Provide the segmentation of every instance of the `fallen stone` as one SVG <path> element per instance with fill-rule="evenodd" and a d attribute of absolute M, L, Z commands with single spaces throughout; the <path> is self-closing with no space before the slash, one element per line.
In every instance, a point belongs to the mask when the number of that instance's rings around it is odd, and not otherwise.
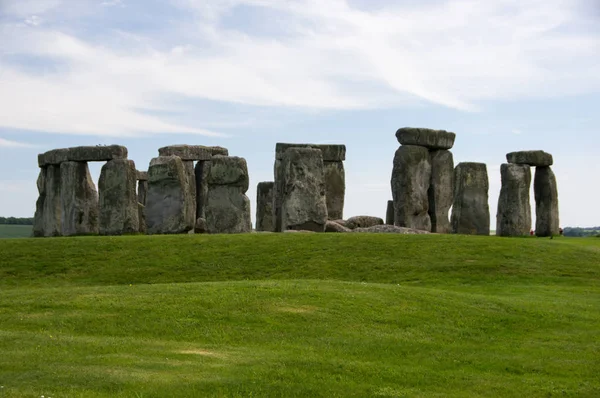
<path fill-rule="evenodd" d="M 206 228 L 207 232 L 212 234 L 225 233 L 244 233 L 251 232 L 252 228 L 251 221 L 251 211 L 250 202 L 248 198 L 242 191 L 241 187 L 233 185 L 213 185 L 211 184 L 209 188 L 206 209 Z"/>
<path fill-rule="evenodd" d="M 405 145 L 413 145 L 426 147 L 426 148 L 435 150 L 440 149 L 450 149 L 453 147 L 455 140 L 455 133 L 444 131 L 446 130 L 436 130 L 425 128 L 417 128 L 405 127 L 397 130 L 396 137 L 400 144 Z"/>
<path fill-rule="evenodd" d="M 51 165 L 59 165 L 63 162 L 68 161 L 68 154 L 69 150 L 65 148 L 63 149 L 54 149 L 38 155 L 38 167 L 45 167 Z"/>
<path fill-rule="evenodd" d="M 389 200 L 387 203 L 386 216 L 386 224 L 389 225 L 394 225 L 394 205 L 393 200 Z"/>
<path fill-rule="evenodd" d="M 438 233 L 448 233 L 452 232 L 449 215 L 450 209 L 452 207 L 454 198 L 454 163 L 452 153 L 448 150 L 436 150 L 430 152 L 431 172 L 431 178 L 428 192 L 429 202 L 429 213 L 431 221 L 431 231 Z"/>
<path fill-rule="evenodd" d="M 126 147 L 117 145 L 111 145 L 107 146 L 84 146 L 68 148 L 67 157 L 67 161 L 86 162 L 90 162 L 99 161 L 97 162 L 109 161 L 115 159 L 127 159 L 128 155 L 128 151 Z"/>
<path fill-rule="evenodd" d="M 357 228 L 350 231 L 357 233 L 386 233 L 407 234 L 428 234 L 431 232 L 408 228 L 400 227 L 392 225 L 377 225 L 367 228 Z"/>
<path fill-rule="evenodd" d="M 285 233 L 314 233 L 317 231 L 309 230 L 295 230 L 291 229 L 293 230 L 288 230 L 282 231 Z"/>
<path fill-rule="evenodd" d="M 337 162 L 344 161 L 346 156 L 346 145 L 327 145 L 291 143 L 276 143 L 276 159 L 279 160 L 283 159 L 284 153 L 290 148 L 312 148 L 321 150 L 324 163 L 325 162 Z"/>
<path fill-rule="evenodd" d="M 310 148 L 288 148 L 284 154 L 282 161 L 280 175 L 281 212 L 280 225 L 276 226 L 277 231 L 283 231 L 291 229 L 300 230 L 308 230 L 318 232 L 324 232 L 327 219 L 327 207 L 326 203 L 323 158 L 321 150 Z"/>
<path fill-rule="evenodd" d="M 558 235 L 560 226 L 559 221 L 559 207 L 557 183 L 554 173 L 550 167 L 536 167 L 534 182 L 534 193 L 536 204 L 536 225 L 535 232 L 536 236 L 543 237 Z"/>
<path fill-rule="evenodd" d="M 208 176 L 208 185 L 227 185 L 236 186 L 242 188 L 242 193 L 246 193 L 249 186 L 249 175 L 246 160 L 240 157 L 220 156 L 214 156 L 211 161 L 210 172 Z"/>
<path fill-rule="evenodd" d="M 194 232 L 199 234 L 206 233 L 207 233 L 206 223 L 206 219 L 202 218 L 198 218 L 195 225 Z"/>
<path fill-rule="evenodd" d="M 108 162 L 102 167 L 98 185 L 99 191 L 99 233 L 102 235 L 116 235 L 136 233 L 139 231 L 139 225 L 138 204 L 136 191 L 137 173 L 134 162 L 126 159 L 116 159 Z"/>
<path fill-rule="evenodd" d="M 357 216 L 349 218 L 346 222 L 345 226 L 352 230 L 358 228 L 368 228 L 377 225 L 384 225 L 384 220 L 378 217 L 370 216 L 362 216 Z"/>
<path fill-rule="evenodd" d="M 522 164 L 514 164 L 510 163 L 501 165 L 501 188 L 496 219 L 496 235 L 501 236 L 518 236 L 529 235 L 531 228 L 531 215 L 530 196 L 531 174 L 530 166 Z"/>
<path fill-rule="evenodd" d="M 346 226 L 346 221 L 342 219 L 337 219 L 335 220 L 331 220 L 331 221 L 343 226 Z"/>
<path fill-rule="evenodd" d="M 326 194 L 326 200 L 328 215 L 329 219 L 339 219 L 343 218 L 343 213 L 345 198 L 345 192 L 346 188 L 345 181 L 345 175 L 344 164 L 340 160 L 335 162 L 324 162 L 324 175 Z"/>
<path fill-rule="evenodd" d="M 69 161 L 61 163 L 60 168 L 61 175 L 60 179 L 61 183 L 61 235 L 65 236 L 98 234 L 99 230 L 99 204 L 98 193 L 89 171 L 87 162 L 79 162 Z"/>
<path fill-rule="evenodd" d="M 159 157 L 176 156 L 180 157 L 183 161 L 205 161 L 211 159 L 213 150 L 210 147 L 194 145 L 173 145 L 159 148 Z"/>
<path fill-rule="evenodd" d="M 146 221 L 148 234 L 182 234 L 194 229 L 196 221 L 195 214 L 196 204 L 192 195 L 185 164 L 179 156 L 161 156 L 151 160 L 149 170 L 148 191 L 146 201 Z"/>
<path fill-rule="evenodd" d="M 551 166 L 553 163 L 553 159 L 552 155 L 541 150 L 534 150 L 532 151 L 521 151 L 508 153 L 506 156 L 508 163 L 515 164 L 524 164 L 532 166 Z"/>
<path fill-rule="evenodd" d="M 273 203 L 274 182 L 260 182 L 257 186 L 257 199 L 256 222 L 256 231 L 274 231 Z"/>
<path fill-rule="evenodd" d="M 402 145 L 395 153 L 391 183 L 395 213 L 394 221 L 396 226 L 429 231 L 431 230 L 431 220 L 428 212 L 429 206 L 428 190 L 431 177 L 431 166 L 428 148 L 420 146 L 408 145 Z"/>
<path fill-rule="evenodd" d="M 489 188 L 489 182 L 487 170 L 487 166 L 483 163 L 476 163 L 466 162 L 458 164 L 455 170 L 455 191 L 451 221 L 452 227 L 452 232 L 457 234 L 486 235 L 490 235 L 490 217 L 488 200 Z"/>
<path fill-rule="evenodd" d="M 333 221 L 327 220 L 325 228 L 325 232 L 334 232 L 338 233 L 351 232 L 352 230 Z"/>

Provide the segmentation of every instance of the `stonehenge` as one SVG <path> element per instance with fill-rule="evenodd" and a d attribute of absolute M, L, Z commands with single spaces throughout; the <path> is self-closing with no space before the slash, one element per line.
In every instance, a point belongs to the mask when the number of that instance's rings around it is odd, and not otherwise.
<path fill-rule="evenodd" d="M 552 155 L 541 150 L 511 152 L 506 155 L 507 163 L 501 164 L 501 178 L 502 186 L 498 203 L 496 232 L 497 236 L 522 236 L 530 233 L 532 223 L 531 218 L 530 192 L 531 182 L 531 167 L 535 167 L 534 188 L 534 197 L 536 204 L 536 221 L 535 234 L 540 237 L 558 235 L 559 229 L 558 191 L 555 176 L 551 168 L 553 161 Z"/>
<path fill-rule="evenodd" d="M 90 235 L 220 233 L 253 233 L 250 200 L 246 195 L 251 182 L 245 158 L 229 155 L 229 149 L 220 146 L 174 145 L 158 148 L 158 156 L 150 161 L 147 171 L 137 170 L 124 145 L 74 147 L 54 149 L 38 155 L 39 176 L 36 182 L 38 192 L 33 229 L 33 237 Z M 390 183 L 392 200 L 388 201 L 384 219 L 371 216 L 356 216 L 343 220 L 346 183 L 344 163 L 346 159 L 346 145 L 327 145 L 300 143 L 276 143 L 273 180 L 256 184 L 256 232 L 358 232 L 393 233 L 446 233 L 490 235 L 489 180 L 486 163 L 462 162 L 455 166 L 452 151 L 456 134 L 443 130 L 405 127 L 396 130 L 396 138 L 400 145 L 394 156 Z M 531 167 L 535 167 L 533 186 L 536 209 L 535 235 L 542 237 L 559 234 L 559 214 L 558 191 L 552 155 L 541 150 L 509 152 L 500 168 L 501 186 L 496 217 L 496 236 L 522 236 L 530 233 L 532 221 L 530 203 Z M 103 162 L 97 186 L 90 175 L 89 162 Z"/>
<path fill-rule="evenodd" d="M 487 167 L 484 163 L 462 162 L 457 165 L 455 171 L 455 186 L 451 220 L 452 232 L 458 234 L 490 235 L 490 216 L 488 200 L 489 183 Z"/>
<path fill-rule="evenodd" d="M 453 156 L 450 150 L 454 146 L 455 134 L 448 131 L 405 127 L 397 130 L 396 137 L 401 145 L 395 154 L 392 173 L 391 184 L 394 208 L 393 222 L 395 226 L 441 233 L 450 233 L 449 211 L 453 201 L 454 183 L 454 165 Z"/>

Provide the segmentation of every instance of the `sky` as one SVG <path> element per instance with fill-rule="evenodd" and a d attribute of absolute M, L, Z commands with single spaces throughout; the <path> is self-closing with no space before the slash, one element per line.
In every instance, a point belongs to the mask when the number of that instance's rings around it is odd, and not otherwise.
<path fill-rule="evenodd" d="M 469 161 L 487 163 L 490 183 L 489 202 L 493 230 L 500 187 L 500 167 L 509 151 L 541 149 L 553 154 L 559 192 L 561 226 L 600 226 L 600 138 L 600 0 L 69 0 L 0 0 L 0 216 L 33 217 L 37 195 L 37 154 L 55 148 L 85 145 L 118 144 L 127 146 L 138 170 L 146 170 L 160 147 L 173 144 L 218 145 L 247 160 L 250 176 L 249 196 L 254 220 L 257 182 L 272 181 L 275 143 L 283 142 L 347 145 L 345 218 L 361 214 L 385 217 L 394 154 L 399 145 L 394 134 L 399 127 L 424 127 L 455 132 L 454 163 Z M 89 166 L 96 181 L 102 164 Z"/>

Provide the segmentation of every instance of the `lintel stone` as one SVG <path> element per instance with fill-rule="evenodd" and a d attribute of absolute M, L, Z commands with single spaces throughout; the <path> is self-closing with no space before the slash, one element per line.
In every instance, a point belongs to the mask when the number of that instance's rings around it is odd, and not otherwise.
<path fill-rule="evenodd" d="M 346 145 L 328 145 L 306 144 L 284 143 L 276 143 L 276 159 L 279 160 L 283 159 L 283 155 L 288 148 L 309 148 L 320 149 L 322 153 L 323 161 L 326 162 L 331 162 L 344 161 L 346 157 Z"/>
<path fill-rule="evenodd" d="M 442 130 L 436 130 L 425 128 L 419 128 L 405 127 L 397 130 L 396 137 L 400 144 L 405 145 L 413 145 L 426 147 L 429 149 L 451 149 L 454 144 L 456 135 L 455 133 Z"/>

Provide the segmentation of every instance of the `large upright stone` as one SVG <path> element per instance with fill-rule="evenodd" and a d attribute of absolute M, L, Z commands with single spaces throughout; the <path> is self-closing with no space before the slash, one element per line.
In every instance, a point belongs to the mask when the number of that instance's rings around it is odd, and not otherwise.
<path fill-rule="evenodd" d="M 203 161 L 211 159 L 213 150 L 209 147 L 196 145 L 173 145 L 164 147 L 158 149 L 160 157 L 172 156 L 176 156 L 180 157 L 183 161 Z"/>
<path fill-rule="evenodd" d="M 453 147 L 455 139 L 455 133 L 444 131 L 446 130 L 435 130 L 424 128 L 414 128 L 407 127 L 403 128 L 400 128 L 396 133 L 397 140 L 403 145 L 411 145 L 422 146 L 432 150 L 443 149 L 450 149 Z"/>
<path fill-rule="evenodd" d="M 428 212 L 429 208 L 428 189 L 431 177 L 431 166 L 428 148 L 419 146 L 407 145 L 402 145 L 396 152 L 394 158 L 391 185 L 395 210 L 394 225 L 408 228 L 431 231 L 431 220 Z"/>
<path fill-rule="evenodd" d="M 138 180 L 137 198 L 138 202 L 139 203 L 145 206 L 147 196 L 148 188 L 148 180 Z"/>
<path fill-rule="evenodd" d="M 70 161 L 60 164 L 61 180 L 61 203 L 62 207 L 61 214 L 62 236 L 97 234 L 99 231 L 98 221 L 99 217 L 99 200 L 95 185 L 89 171 L 87 162 L 81 162 Z"/>
<path fill-rule="evenodd" d="M 205 210 L 206 218 L 206 229 L 208 233 L 243 233 L 252 231 L 250 201 L 245 194 L 248 190 L 249 180 L 248 168 L 245 159 L 239 157 L 219 156 L 214 156 L 211 161 L 210 169 L 207 173 L 208 193 Z"/>
<path fill-rule="evenodd" d="M 498 204 L 496 230 L 496 235 L 501 236 L 517 236 L 528 235 L 531 229 L 531 215 L 530 196 L 531 174 L 530 166 L 522 164 L 514 164 L 510 163 L 501 165 L 501 189 Z"/>
<path fill-rule="evenodd" d="M 185 164 L 179 156 L 161 156 L 151 160 L 148 172 L 148 192 L 146 200 L 145 215 L 147 234 L 173 234 L 186 233 L 195 227 L 195 203 L 191 192 Z"/>
<path fill-rule="evenodd" d="M 191 198 L 192 203 L 194 204 L 193 209 L 193 217 L 195 221 L 198 216 L 196 215 L 197 207 L 197 185 L 196 179 L 194 161 L 185 161 L 183 162 L 186 175 L 187 183 Z"/>
<path fill-rule="evenodd" d="M 62 209 L 61 202 L 61 185 L 60 180 L 61 174 L 59 165 L 47 165 L 44 181 L 45 183 L 45 198 L 43 202 L 42 223 L 43 236 L 47 237 L 60 236 L 62 231 L 61 222 L 61 213 Z"/>
<path fill-rule="evenodd" d="M 325 145 L 320 144 L 282 143 L 276 143 L 276 159 L 281 160 L 283 159 L 284 155 L 289 148 L 309 148 L 318 149 L 322 151 L 322 157 L 324 162 L 335 162 L 344 161 L 346 157 L 346 146 L 337 144 Z"/>
<path fill-rule="evenodd" d="M 206 219 L 205 209 L 208 197 L 208 191 L 209 187 L 208 182 L 208 177 L 210 173 L 210 169 L 212 164 L 210 160 L 205 160 L 196 162 L 195 171 L 196 201 L 196 217 Z M 216 146 L 207 147 L 205 148 L 210 152 L 211 156 L 229 156 L 229 152 L 227 148 Z"/>
<path fill-rule="evenodd" d="M 257 186 L 257 192 L 256 229 L 258 231 L 274 232 L 273 217 L 273 200 L 274 182 L 260 182 Z"/>
<path fill-rule="evenodd" d="M 482 163 L 476 163 L 466 162 L 457 164 L 455 171 L 455 190 L 451 221 L 453 233 L 461 234 L 484 235 L 490 235 L 489 188 L 489 182 L 487 170 L 487 166 Z"/>
<path fill-rule="evenodd" d="M 281 162 L 279 177 L 281 204 L 279 223 L 276 227 L 277 231 L 294 230 L 308 230 L 318 232 L 324 232 L 328 217 L 327 210 L 323 160 L 322 152 L 318 149 L 308 148 L 289 148 L 284 152 Z"/>
<path fill-rule="evenodd" d="M 536 223 L 535 234 L 541 237 L 558 235 L 560 226 L 559 221 L 559 206 L 557 185 L 555 176 L 551 168 L 549 167 L 536 167 L 534 182 L 534 193 L 536 204 Z"/>
<path fill-rule="evenodd" d="M 387 203 L 386 216 L 386 225 L 394 225 L 394 219 L 395 215 L 394 204 L 393 200 L 389 200 Z"/>
<path fill-rule="evenodd" d="M 454 194 L 454 163 L 452 153 L 448 150 L 436 150 L 430 152 L 430 160 L 432 169 L 429 189 L 428 193 L 429 199 L 429 213 L 431 220 L 431 232 L 442 233 L 449 233 L 453 230 L 450 224 L 449 211 L 453 204 Z"/>
<path fill-rule="evenodd" d="M 44 218 L 43 214 L 44 208 L 44 204 L 46 197 L 46 179 L 47 169 L 46 167 L 42 167 L 38 176 L 37 183 L 37 187 L 39 195 L 36 204 L 36 210 L 34 215 L 33 234 L 34 237 L 44 237 Z"/>
<path fill-rule="evenodd" d="M 548 153 L 541 150 L 535 150 L 531 151 L 521 151 L 508 153 L 506 156 L 508 163 L 515 164 L 524 164 L 532 166 L 551 166 L 553 163 L 553 159 L 552 155 Z"/>
<path fill-rule="evenodd" d="M 346 187 L 345 182 L 345 173 L 343 161 L 324 161 L 324 177 L 326 193 L 326 200 L 328 216 L 329 220 L 343 219 L 343 214 L 345 198 L 345 191 Z"/>
<path fill-rule="evenodd" d="M 101 235 L 118 235 L 138 232 L 139 228 L 139 221 L 136 188 L 137 174 L 134 161 L 125 159 L 116 159 L 108 162 L 102 167 L 98 185 L 99 191 L 99 204 L 100 212 L 99 231 Z"/>

